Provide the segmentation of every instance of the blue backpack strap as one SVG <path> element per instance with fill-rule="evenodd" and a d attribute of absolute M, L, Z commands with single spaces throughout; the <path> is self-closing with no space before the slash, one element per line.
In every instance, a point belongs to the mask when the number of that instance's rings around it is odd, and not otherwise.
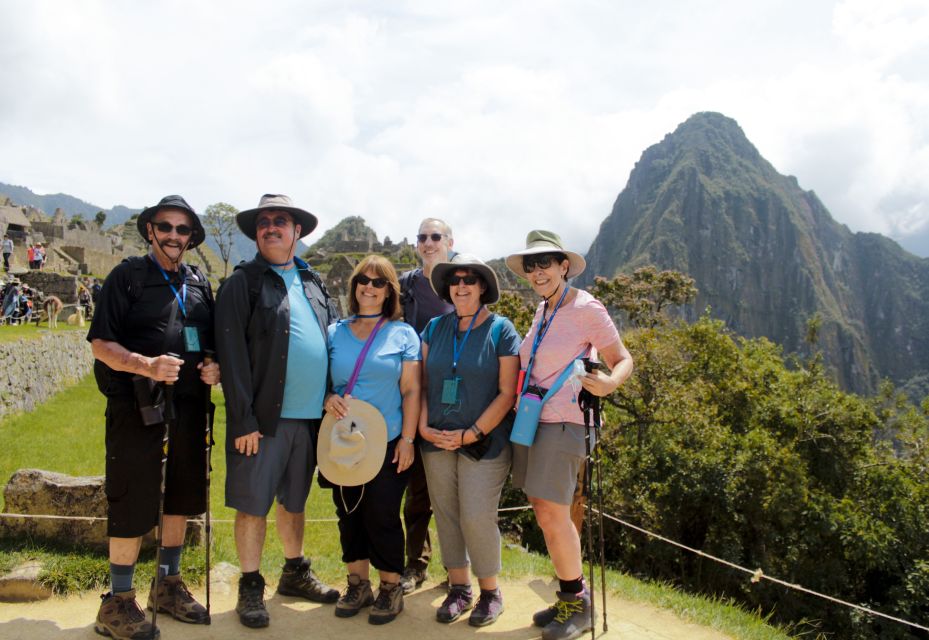
<path fill-rule="evenodd" d="M 431 343 L 432 336 L 437 325 L 439 321 L 443 316 L 438 316 L 431 319 L 427 324 L 424 330 L 425 338 L 425 342 Z"/>
<path fill-rule="evenodd" d="M 505 324 L 505 318 L 494 313 L 494 316 L 491 327 L 491 338 L 495 353 L 498 348 L 502 330 Z"/>

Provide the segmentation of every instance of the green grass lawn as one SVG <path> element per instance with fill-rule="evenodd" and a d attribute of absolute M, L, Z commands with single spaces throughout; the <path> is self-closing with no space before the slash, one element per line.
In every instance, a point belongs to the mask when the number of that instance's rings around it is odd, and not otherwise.
<path fill-rule="evenodd" d="M 16 469 L 39 468 L 74 475 L 102 475 L 104 470 L 104 397 L 97 391 L 92 375 L 56 395 L 34 412 L 0 420 L 0 438 L 4 444 L 4 454 L 0 459 L 0 481 L 5 483 Z M 685 619 L 714 628 L 740 638 L 755 640 L 780 640 L 790 637 L 782 631 L 767 625 L 756 615 L 728 602 L 687 594 L 667 585 L 638 580 L 618 571 L 607 571 L 609 589 L 624 598 L 653 604 L 673 611 Z M 71 592 L 88 589 L 105 589 L 108 578 L 108 564 L 105 554 L 68 546 L 27 540 L 0 540 L 0 572 L 29 559 L 39 559 L 45 566 L 43 580 L 59 592 Z M 305 549 L 321 578 L 330 584 L 341 585 L 344 580 L 335 514 L 330 492 L 314 485 L 307 506 L 307 519 L 323 521 L 306 523 Z M 214 401 L 217 405 L 211 494 L 213 526 L 212 562 L 227 561 L 237 565 L 232 526 L 233 511 L 224 506 L 225 461 L 224 456 L 225 413 L 220 391 L 213 390 Z M 514 544 L 507 544 L 503 552 L 503 578 L 513 580 L 527 579 L 531 576 L 551 577 L 551 566 L 547 558 L 526 551 Z M 261 572 L 274 584 L 282 563 L 282 551 L 272 521 L 269 525 Z M 193 584 L 205 574 L 203 547 L 185 548 L 181 569 Z M 146 553 L 141 562 L 135 583 L 142 584 L 153 574 L 153 556 Z M 444 575 L 437 550 L 429 570 L 435 578 Z"/>
<path fill-rule="evenodd" d="M 0 342 L 14 342 L 22 340 L 37 339 L 49 333 L 68 331 L 77 331 L 86 332 L 89 326 L 81 327 L 68 325 L 63 318 L 59 321 L 58 327 L 52 330 L 48 328 L 47 323 L 43 323 L 41 327 L 37 327 L 34 323 L 23 325 L 0 325 Z"/>

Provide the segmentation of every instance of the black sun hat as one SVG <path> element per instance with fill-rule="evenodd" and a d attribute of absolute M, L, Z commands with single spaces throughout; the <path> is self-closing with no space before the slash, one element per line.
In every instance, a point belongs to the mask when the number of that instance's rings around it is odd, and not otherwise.
<path fill-rule="evenodd" d="M 147 225 L 156 213 L 164 209 L 175 209 L 188 213 L 191 220 L 192 234 L 187 248 L 191 249 L 201 244 L 205 239 L 205 232 L 199 217 L 191 206 L 179 195 L 169 195 L 162 198 L 157 205 L 144 209 L 139 215 L 137 221 L 137 230 L 146 242 L 151 243 L 148 234 Z"/>

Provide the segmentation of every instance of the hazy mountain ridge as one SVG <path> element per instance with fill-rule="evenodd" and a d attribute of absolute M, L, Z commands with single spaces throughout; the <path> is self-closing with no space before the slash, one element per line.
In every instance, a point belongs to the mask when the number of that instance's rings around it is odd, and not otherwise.
<path fill-rule="evenodd" d="M 846 389 L 870 392 L 885 375 L 901 385 L 929 369 L 929 326 L 929 261 L 909 254 L 893 241 L 877 234 L 855 233 L 835 221 L 814 192 L 802 190 L 794 177 L 780 175 L 751 144 L 735 121 L 715 113 L 700 113 L 692 117 L 643 153 L 588 252 L 589 267 L 580 284 L 588 284 L 595 275 L 611 276 L 647 264 L 684 271 L 696 279 L 700 293 L 693 312 L 700 313 L 707 305 L 736 331 L 746 336 L 767 336 L 791 351 L 805 351 L 806 322 L 817 311 L 823 318 L 819 344 Z"/>

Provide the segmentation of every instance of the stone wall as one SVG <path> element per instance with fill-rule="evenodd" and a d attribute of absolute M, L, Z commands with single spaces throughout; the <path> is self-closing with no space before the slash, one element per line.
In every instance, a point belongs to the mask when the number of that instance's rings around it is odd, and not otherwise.
<path fill-rule="evenodd" d="M 73 384 L 92 370 L 93 359 L 89 343 L 85 339 L 85 332 L 77 330 L 48 331 L 39 339 L 0 343 L 0 416 L 12 413 L 30 411 L 69 384 Z"/>
<path fill-rule="evenodd" d="M 77 302 L 77 278 L 72 275 L 64 275 L 44 270 L 42 271 L 30 271 L 20 274 L 19 278 L 32 288 L 40 291 L 49 296 L 54 295 L 61 299 L 64 304 L 72 304 Z"/>

